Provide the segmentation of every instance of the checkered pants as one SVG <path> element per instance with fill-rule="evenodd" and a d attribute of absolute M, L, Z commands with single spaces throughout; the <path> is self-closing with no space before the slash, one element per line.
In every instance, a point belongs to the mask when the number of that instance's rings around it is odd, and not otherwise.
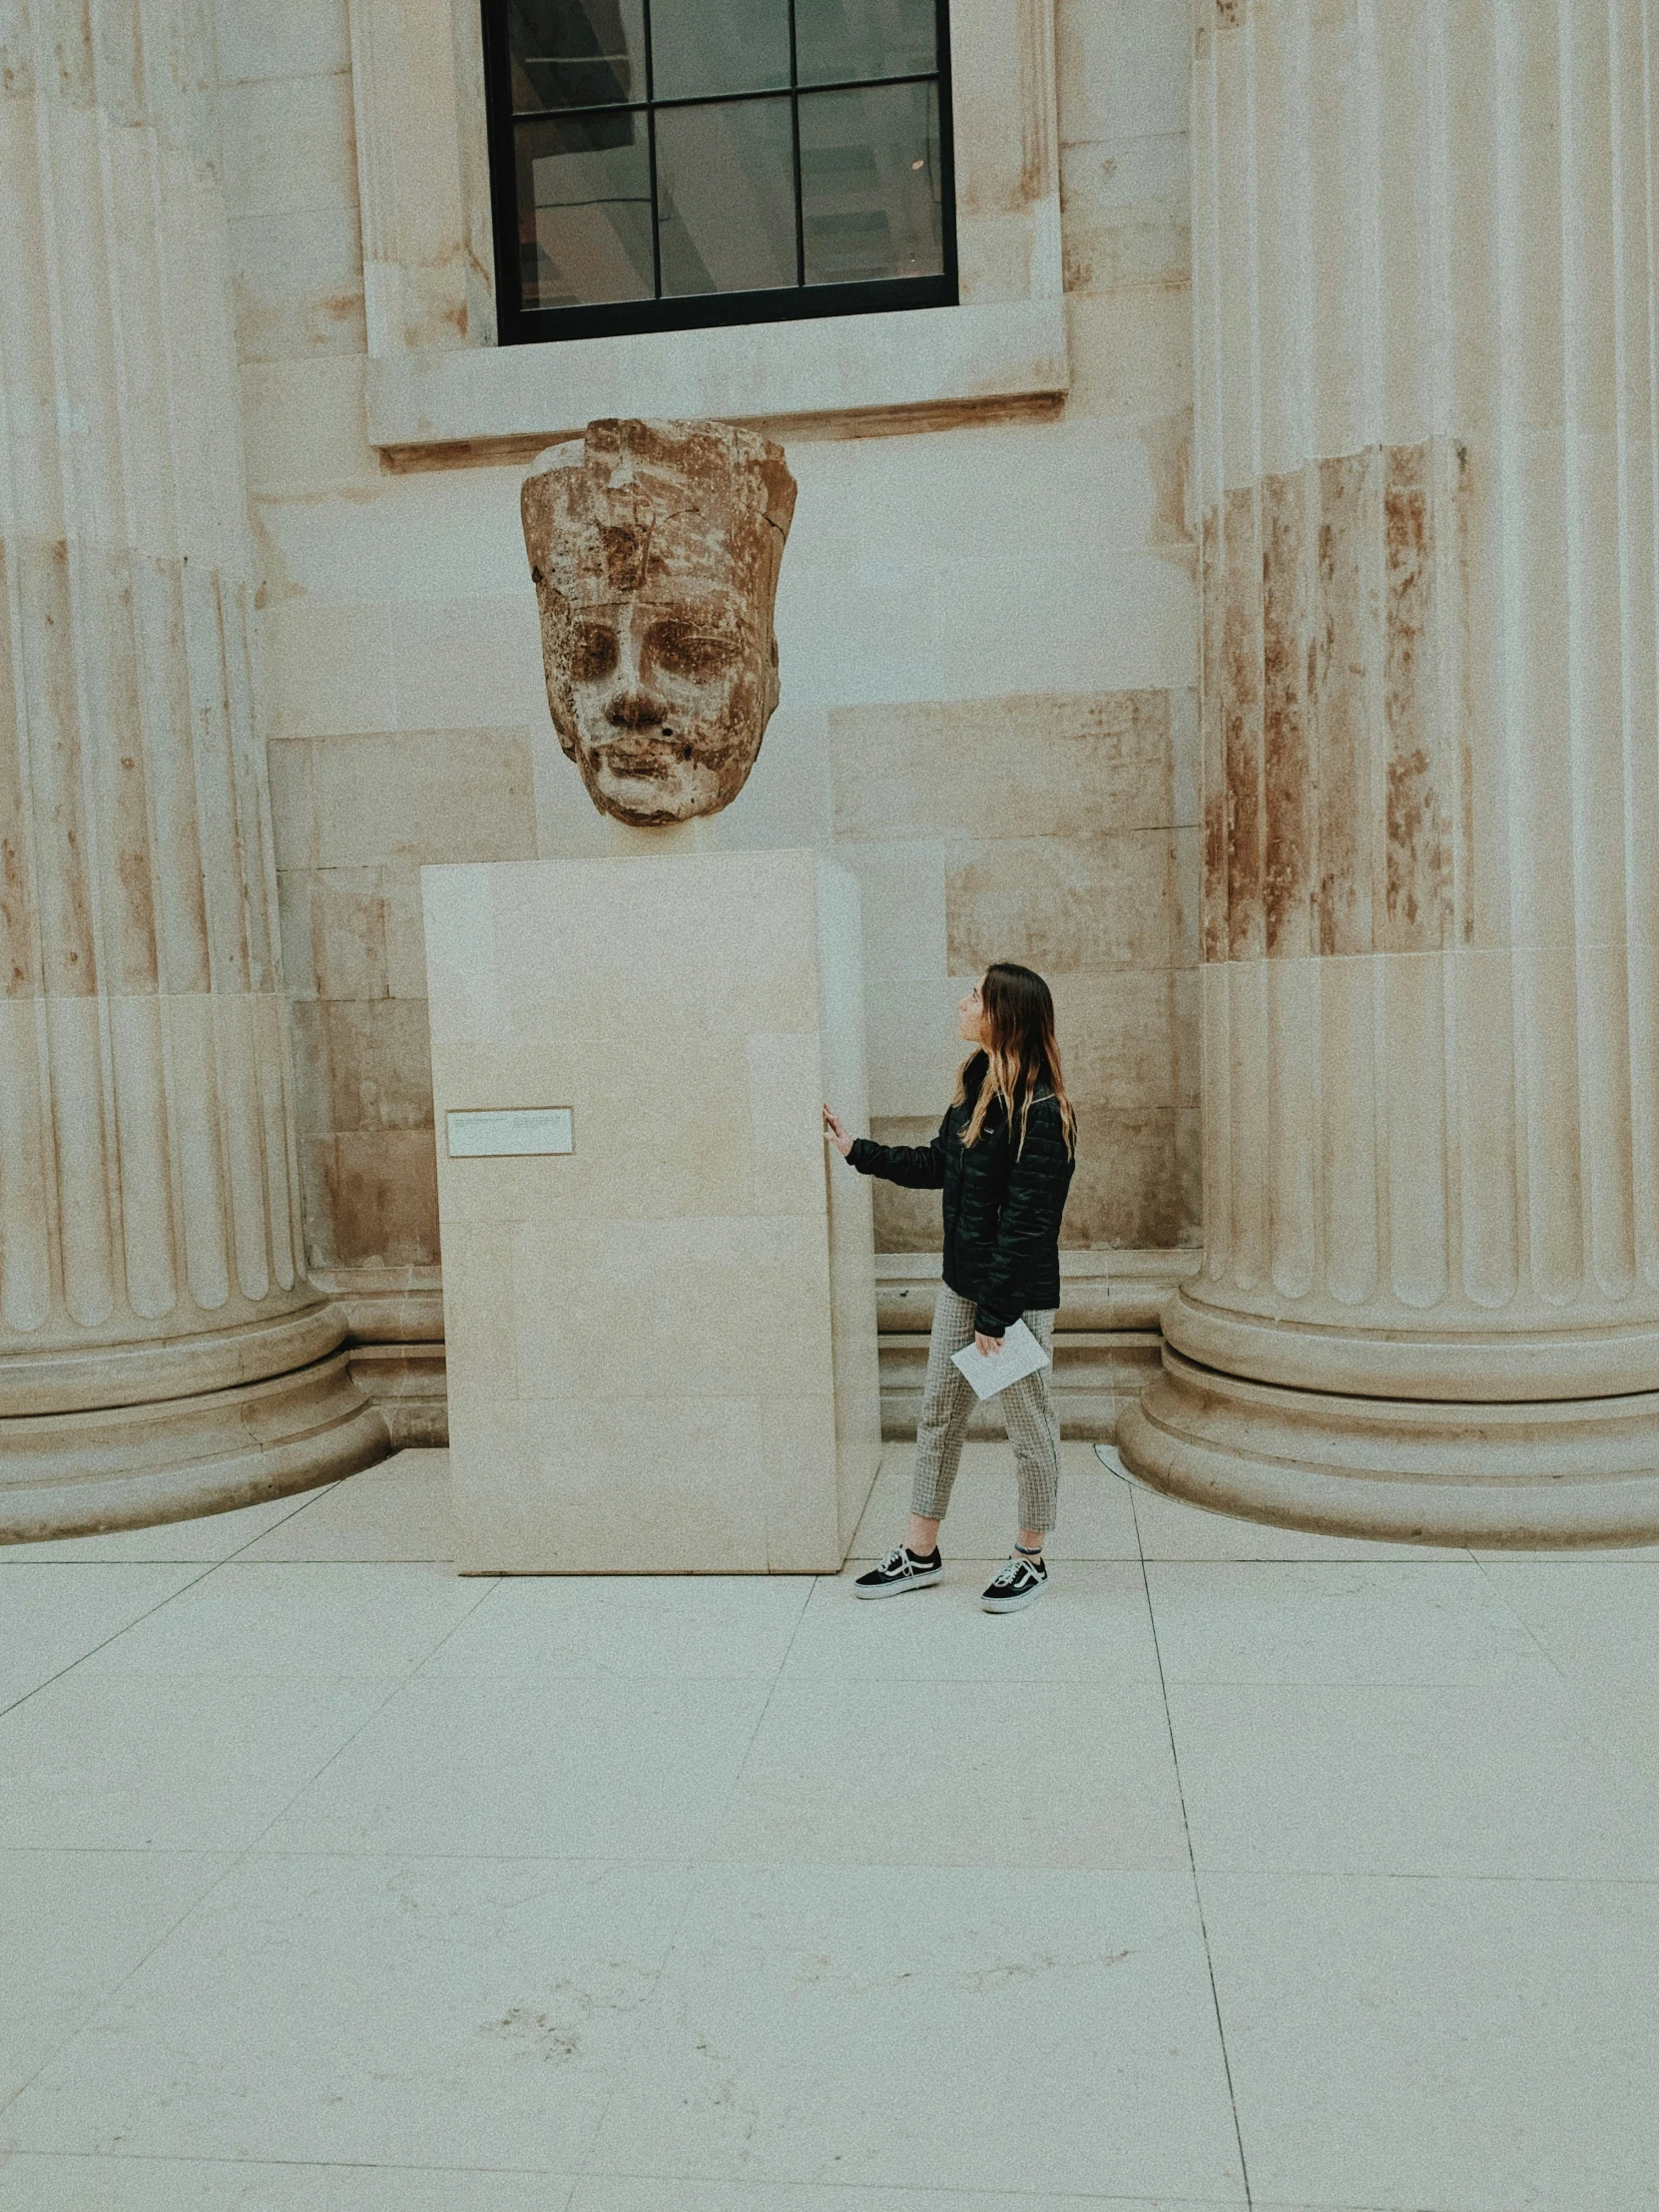
<path fill-rule="evenodd" d="M 975 1305 L 940 1284 L 935 1310 L 918 1431 L 911 1509 L 919 1518 L 942 1519 L 947 1511 L 968 1421 L 975 1399 L 971 1386 L 952 1363 L 952 1356 L 974 1340 Z M 1018 1470 L 1020 1528 L 1047 1532 L 1056 1524 L 1059 1465 L 1059 1427 L 1050 1392 L 1050 1370 L 1044 1369 L 1006 1387 L 993 1401 L 1001 1408 Z M 1051 1352 L 1055 1310 L 1026 1312 L 1022 1320 L 1046 1352 Z"/>

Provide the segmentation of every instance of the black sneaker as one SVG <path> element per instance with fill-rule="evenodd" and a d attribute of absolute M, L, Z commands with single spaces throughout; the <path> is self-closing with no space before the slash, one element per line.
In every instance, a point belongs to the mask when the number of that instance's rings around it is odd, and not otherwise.
<path fill-rule="evenodd" d="M 1046 1567 L 1041 1558 L 1033 1559 L 1017 1551 L 982 1592 L 981 1607 L 992 1614 L 1012 1612 L 1033 1603 L 1045 1587 L 1048 1579 Z"/>
<path fill-rule="evenodd" d="M 878 1598 L 902 1593 L 922 1587 L 938 1580 L 942 1573 L 942 1557 L 936 1545 L 930 1556 L 918 1556 L 901 1545 L 892 1549 L 875 1567 L 857 1578 L 852 1585 L 853 1596 L 860 1599 Z"/>

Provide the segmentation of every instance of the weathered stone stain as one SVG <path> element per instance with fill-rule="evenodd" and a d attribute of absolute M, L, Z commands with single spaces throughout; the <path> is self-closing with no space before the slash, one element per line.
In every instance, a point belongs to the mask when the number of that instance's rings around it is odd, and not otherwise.
<path fill-rule="evenodd" d="M 189 692 L 183 560 L 158 557 L 144 583 L 140 611 L 147 641 L 147 663 L 156 671 L 153 785 L 158 846 L 163 987 L 171 991 L 208 991 L 212 986 L 206 883 L 196 780 L 196 747 Z"/>
<path fill-rule="evenodd" d="M 83 774 L 79 694 L 75 665 L 69 545 L 60 538 L 23 563 L 25 655 L 33 648 L 35 665 L 29 690 L 34 711 L 29 736 L 36 835 L 51 854 L 51 865 L 42 865 L 40 929 L 45 986 L 50 993 L 79 996 L 96 992 L 97 976 L 83 807 Z"/>
<path fill-rule="evenodd" d="M 1263 821 L 1262 760 L 1262 609 L 1258 491 L 1254 486 L 1227 494 L 1225 505 L 1222 654 L 1229 952 L 1233 958 L 1259 957 L 1264 948 L 1262 920 Z"/>
<path fill-rule="evenodd" d="M 1454 637 L 1459 654 L 1459 834 L 1462 865 L 1460 891 L 1454 887 L 1453 898 L 1460 911 L 1458 918 L 1463 942 L 1474 942 L 1479 901 L 1475 863 L 1475 767 L 1473 698 L 1471 693 L 1473 661 L 1471 627 L 1473 601 L 1471 569 L 1473 540 L 1470 451 L 1464 442 L 1454 445 L 1456 476 L 1454 500 L 1456 600 Z"/>
<path fill-rule="evenodd" d="M 1366 554 L 1374 548 L 1378 530 L 1376 473 L 1371 455 L 1365 453 L 1318 463 L 1320 522 L 1313 630 L 1317 657 L 1313 689 L 1313 754 L 1318 787 L 1319 896 L 1319 952 L 1338 955 L 1370 950 L 1372 896 L 1369 820 L 1371 809 L 1370 694 L 1376 606 Z"/>
<path fill-rule="evenodd" d="M 0 996 L 31 995 L 35 986 L 20 731 L 10 623 L 0 624 Z M 0 608 L 10 604 L 15 558 L 11 545 L 0 539 Z"/>
<path fill-rule="evenodd" d="M 1332 457 L 1233 491 L 1199 520 L 1202 607 L 1201 724 L 1204 751 L 1202 951 L 1205 960 L 1441 948 L 1473 916 L 1454 917 L 1452 823 L 1472 849 L 1471 769 L 1461 687 L 1443 683 L 1439 655 L 1460 645 L 1467 670 L 1469 494 L 1467 449 L 1456 448 L 1455 493 L 1437 506 L 1436 448 L 1426 443 Z M 1436 579 L 1445 575 L 1458 603 L 1436 604 Z M 1435 525 L 1456 533 L 1442 563 Z"/>
<path fill-rule="evenodd" d="M 1449 902 L 1449 860 L 1446 825 L 1432 756 L 1434 712 L 1423 661 L 1430 650 L 1432 530 L 1426 446 L 1388 448 L 1383 458 L 1383 541 L 1385 602 L 1383 626 L 1383 710 L 1386 733 L 1386 912 L 1381 948 L 1399 951 L 1438 949 L 1445 941 Z"/>
<path fill-rule="evenodd" d="M 150 992 L 158 986 L 155 917 L 144 753 L 142 690 L 131 557 L 124 553 L 112 557 L 112 573 L 107 581 L 109 619 L 102 625 L 108 661 L 100 745 L 113 753 L 110 817 L 120 897 L 116 914 L 116 960 L 123 989 Z"/>
<path fill-rule="evenodd" d="M 1219 514 L 1212 507 L 1200 519 L 1199 573 L 1202 609 L 1199 713 L 1203 804 L 1203 834 L 1200 932 L 1202 957 L 1208 961 L 1224 961 L 1229 954 L 1227 817 L 1222 661 L 1222 624 L 1220 611 L 1221 533 Z"/>
<path fill-rule="evenodd" d="M 1264 902 L 1267 953 L 1304 954 L 1312 952 L 1313 846 L 1311 820 L 1314 786 L 1310 771 L 1306 690 L 1305 482 L 1300 474 L 1268 478 L 1263 484 L 1263 785 L 1265 814 Z"/>

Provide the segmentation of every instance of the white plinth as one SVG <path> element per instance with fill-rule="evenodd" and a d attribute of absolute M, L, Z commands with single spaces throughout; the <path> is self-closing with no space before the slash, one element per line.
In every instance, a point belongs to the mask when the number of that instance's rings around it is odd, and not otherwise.
<path fill-rule="evenodd" d="M 865 1111 L 859 910 L 854 878 L 808 852 L 683 852 L 645 857 L 428 867 L 423 870 L 457 1557 L 462 1572 L 835 1571 L 874 1477 L 879 1445 L 872 1236 L 868 1184 L 826 1157 L 819 1106 L 827 1096 L 855 1123 Z M 451 1157 L 444 1135 L 451 1111 L 570 1109 L 570 1152 Z"/>

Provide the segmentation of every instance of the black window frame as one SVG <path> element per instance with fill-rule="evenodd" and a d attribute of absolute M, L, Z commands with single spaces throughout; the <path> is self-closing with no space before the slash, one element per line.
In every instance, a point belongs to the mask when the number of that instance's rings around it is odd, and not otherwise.
<path fill-rule="evenodd" d="M 959 299 L 948 0 L 936 0 L 936 70 L 804 86 L 795 83 L 796 0 L 788 0 L 792 65 L 790 87 L 656 101 L 649 80 L 645 100 L 533 113 L 559 117 L 645 111 L 647 116 L 653 185 L 653 237 L 657 229 L 655 115 L 661 111 L 786 96 L 792 104 L 798 276 L 796 285 L 548 308 L 525 308 L 521 302 L 521 255 L 514 127 L 511 87 L 506 0 L 481 0 L 498 334 L 500 344 L 536 343 L 956 305 Z M 804 94 L 923 82 L 937 84 L 943 269 L 939 275 L 829 284 L 805 284 L 799 103 Z M 651 0 L 644 0 L 648 62 Z"/>

